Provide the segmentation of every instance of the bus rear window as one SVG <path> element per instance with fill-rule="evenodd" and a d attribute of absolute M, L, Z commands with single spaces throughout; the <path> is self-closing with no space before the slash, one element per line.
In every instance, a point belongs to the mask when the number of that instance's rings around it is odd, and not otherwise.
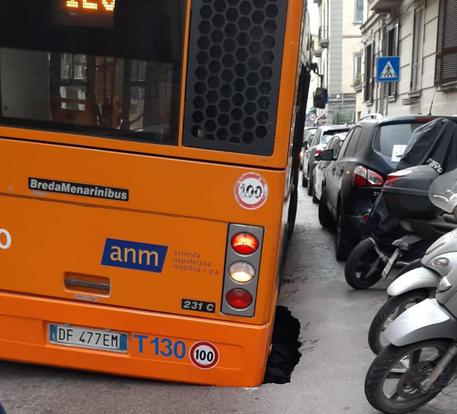
<path fill-rule="evenodd" d="M 0 123 L 25 127 L 65 131 L 172 145 L 177 145 L 180 101 L 185 9 L 185 0 L 152 1 L 148 0 L 93 0 L 89 2 L 78 0 L 0 0 Z"/>

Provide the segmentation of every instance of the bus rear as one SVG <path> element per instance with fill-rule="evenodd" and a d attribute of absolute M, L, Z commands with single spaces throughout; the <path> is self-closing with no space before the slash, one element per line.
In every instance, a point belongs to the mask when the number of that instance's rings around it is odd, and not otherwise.
<path fill-rule="evenodd" d="M 268 0 L 243 1 L 221 0 L 89 0 L 0 1 L 0 30 L 0 213 L 0 359 L 156 379 L 231 386 L 255 386 L 262 382 L 269 351 L 278 287 L 278 271 L 283 251 L 290 190 L 292 130 L 304 6 L 300 0 Z"/>

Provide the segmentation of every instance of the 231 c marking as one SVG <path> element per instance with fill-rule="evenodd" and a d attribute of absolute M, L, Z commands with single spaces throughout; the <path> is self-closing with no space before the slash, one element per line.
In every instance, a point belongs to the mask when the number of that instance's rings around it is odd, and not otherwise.
<path fill-rule="evenodd" d="M 182 299 L 182 301 L 181 308 L 185 310 L 189 310 L 198 312 L 213 313 L 215 312 L 215 307 L 216 307 L 215 303 L 209 302 L 200 301 L 188 299 Z"/>

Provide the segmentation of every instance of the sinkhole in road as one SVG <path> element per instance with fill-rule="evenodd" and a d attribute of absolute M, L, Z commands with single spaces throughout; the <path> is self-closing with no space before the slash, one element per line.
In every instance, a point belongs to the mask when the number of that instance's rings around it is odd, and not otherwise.
<path fill-rule="evenodd" d="M 301 356 L 299 349 L 302 343 L 299 341 L 300 329 L 300 321 L 293 316 L 288 308 L 283 306 L 278 306 L 276 310 L 275 322 L 272 339 L 272 347 L 268 361 L 264 382 L 265 383 L 285 384 L 290 382 L 292 373 L 299 361 Z"/>

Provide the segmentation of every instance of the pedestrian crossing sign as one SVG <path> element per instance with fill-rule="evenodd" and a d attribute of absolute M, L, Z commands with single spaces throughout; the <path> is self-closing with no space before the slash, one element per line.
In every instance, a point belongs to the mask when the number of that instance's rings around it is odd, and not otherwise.
<path fill-rule="evenodd" d="M 392 82 L 398 82 L 400 79 L 400 56 L 391 56 L 389 57 L 381 57 L 377 59 L 377 82 L 383 83 Z"/>

